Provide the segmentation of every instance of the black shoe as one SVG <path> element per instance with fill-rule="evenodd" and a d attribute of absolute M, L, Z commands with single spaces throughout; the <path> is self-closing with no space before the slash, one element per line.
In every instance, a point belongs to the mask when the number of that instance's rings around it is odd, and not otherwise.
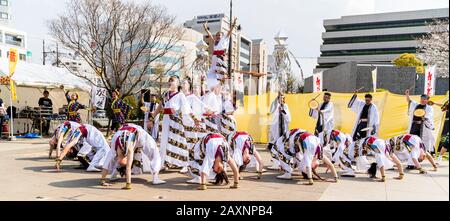
<path fill-rule="evenodd" d="M 267 149 L 270 150 L 272 149 L 274 145 L 270 143 L 269 142 Z"/>
<path fill-rule="evenodd" d="M 414 166 L 410 165 L 405 168 L 408 170 L 414 170 L 418 169 Z"/>

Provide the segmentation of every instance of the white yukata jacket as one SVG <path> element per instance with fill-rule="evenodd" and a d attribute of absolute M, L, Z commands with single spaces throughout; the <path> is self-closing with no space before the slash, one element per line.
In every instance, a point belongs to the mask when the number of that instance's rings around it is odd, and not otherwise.
<path fill-rule="evenodd" d="M 214 136 L 212 137 L 205 137 L 204 139 L 208 138 L 207 143 L 202 143 L 206 140 L 202 140 L 196 143 L 194 147 L 194 158 L 189 160 L 189 166 L 199 171 L 199 175 L 203 172 L 209 180 L 216 176 L 216 174 L 213 169 L 215 158 L 217 151 L 220 151 L 225 165 L 228 161 L 229 153 L 229 146 L 227 142 L 224 137 L 218 134 L 211 134 L 207 136 Z M 200 165 L 197 160 L 203 160 Z M 191 172 L 191 175 L 195 177 L 196 175 Z M 203 152 L 204 156 L 201 156 Z"/>
<path fill-rule="evenodd" d="M 384 140 L 373 137 L 370 137 L 366 139 L 370 139 L 374 138 L 375 140 L 370 146 L 370 147 L 373 153 L 374 152 L 377 165 L 378 168 L 380 168 L 384 166 L 385 170 L 387 170 L 391 168 L 393 168 L 393 164 L 386 155 L 390 154 L 389 153 L 387 150 L 386 143 Z"/>
<path fill-rule="evenodd" d="M 203 96 L 202 100 L 209 110 L 214 113 L 215 116 L 211 119 L 207 118 L 205 118 L 206 130 L 210 133 L 219 133 L 220 131 L 220 115 L 223 108 L 223 105 L 221 96 L 216 94 L 213 92 L 209 92 Z"/>
<path fill-rule="evenodd" d="M 257 151 L 254 148 L 253 144 L 253 140 L 251 136 L 248 133 L 244 132 L 238 132 L 234 134 L 230 134 L 228 137 L 228 143 L 235 148 L 230 148 L 230 153 L 238 168 L 244 165 L 243 158 L 243 151 L 246 144 L 251 145 L 247 148 L 253 148 L 253 151 Z M 256 158 L 251 154 L 251 163 L 249 164 L 255 163 Z"/>
<path fill-rule="evenodd" d="M 323 127 L 325 131 L 330 132 L 334 129 L 334 123 L 335 125 L 334 118 L 334 104 L 330 101 L 324 110 L 320 111 L 323 113 L 324 124 Z M 310 116 L 313 118 L 318 120 L 319 118 L 319 111 L 315 109 L 311 109 L 310 112 Z M 324 104 L 322 103 L 320 103 L 319 108 Z"/>
<path fill-rule="evenodd" d="M 379 132 L 380 126 L 379 128 L 380 123 L 380 119 L 378 111 L 378 107 L 373 103 L 369 110 L 368 119 L 369 117 L 368 123 L 368 127 L 374 128 L 375 126 L 376 132 L 376 133 L 372 135 L 373 136 L 377 136 Z M 359 99 L 355 99 L 354 101 L 349 103 L 349 107 L 353 112 L 357 114 L 356 120 L 351 135 L 353 136 L 356 132 L 360 119 L 361 114 L 365 105 L 365 101 Z M 367 132 L 368 136 L 371 136 L 372 130 Z"/>
<path fill-rule="evenodd" d="M 143 168 L 133 167 L 132 170 L 132 174 L 136 175 L 148 172 L 155 174 L 159 172 L 161 168 L 161 159 L 156 142 L 154 140 L 143 128 L 137 125 L 131 124 L 123 125 L 125 126 L 135 128 L 137 136 L 133 148 L 133 152 L 138 148 L 142 148 L 142 153 L 138 154 L 134 153 L 134 159 L 142 162 Z M 120 129 L 114 136 L 111 142 L 111 150 L 108 154 L 104 164 L 102 168 L 108 170 L 110 174 L 119 166 L 117 157 L 116 146 L 116 140 L 120 137 L 122 133 L 127 132 Z"/>
<path fill-rule="evenodd" d="M 161 163 L 164 164 L 165 162 L 182 167 L 186 166 L 188 162 L 183 162 L 177 159 L 168 156 L 167 153 L 169 151 L 180 156 L 187 157 L 189 154 L 188 150 L 185 150 L 174 146 L 169 143 L 169 140 L 172 140 L 178 143 L 182 143 L 183 145 L 187 145 L 186 138 L 172 132 L 170 130 L 171 127 L 184 132 L 184 125 L 171 120 L 171 116 L 167 114 L 164 114 L 163 121 L 161 137 L 161 147 L 160 151 L 161 159 Z M 171 97 L 164 97 L 165 101 L 164 106 L 165 109 L 172 109 L 176 112 L 175 116 L 180 119 L 184 116 L 191 114 L 191 108 L 183 92 L 178 92 Z"/>
<path fill-rule="evenodd" d="M 285 110 L 286 114 L 282 114 L 279 110 L 279 107 L 282 105 L 277 101 L 279 100 L 275 100 L 272 104 L 271 107 L 270 112 L 272 116 L 272 123 L 270 127 L 269 138 L 269 142 L 274 144 L 280 137 L 280 124 L 281 124 L 280 119 L 280 114 L 284 115 L 282 116 L 283 121 L 283 130 L 285 130 L 281 132 L 281 134 L 286 134 L 289 130 L 289 125 L 291 121 L 291 116 L 288 105 L 286 104 L 283 105 L 283 109 Z"/>
<path fill-rule="evenodd" d="M 342 157 L 343 156 L 345 149 L 349 147 L 352 144 L 353 140 L 352 136 L 351 136 L 340 131 L 336 131 L 335 129 L 335 132 L 337 135 L 335 139 L 338 140 L 332 142 L 334 145 L 334 154 L 330 159 L 335 162 L 339 162 L 341 156 Z M 339 141 L 339 144 L 337 144 L 337 141 Z"/>
<path fill-rule="evenodd" d="M 237 123 L 234 117 L 234 115 L 230 115 L 226 113 L 234 113 L 236 110 L 231 99 L 227 98 L 224 98 L 222 104 L 222 110 L 221 121 L 220 130 L 222 134 L 226 137 L 236 132 L 237 127 Z"/>
<path fill-rule="evenodd" d="M 306 132 L 305 130 L 298 129 L 294 129 L 279 138 L 274 145 L 271 150 L 272 156 L 272 161 L 276 164 L 280 166 L 284 171 L 288 173 L 292 173 L 294 169 L 293 164 L 300 165 L 301 156 L 299 156 L 299 153 L 295 153 L 294 147 L 295 145 L 294 139 L 298 134 Z M 288 143 L 286 148 L 286 142 Z M 289 136 L 288 138 L 285 136 Z"/>
<path fill-rule="evenodd" d="M 424 121 L 422 127 L 422 136 L 421 138 L 425 146 L 427 151 L 430 152 L 434 150 L 435 142 L 434 129 L 435 131 L 434 122 L 434 110 L 431 106 L 427 105 L 426 104 L 425 111 L 426 113 L 424 117 Z M 408 114 L 410 118 L 410 122 L 408 130 L 408 134 L 411 130 L 414 116 L 414 112 L 419 104 L 420 103 L 414 102 L 416 101 L 412 101 L 409 105 Z"/>
<path fill-rule="evenodd" d="M 103 165 L 110 150 L 110 146 L 103 135 L 101 131 L 91 125 L 86 124 L 82 125 L 87 129 L 87 137 L 85 138 L 83 147 L 79 150 L 78 156 L 83 157 L 89 155 L 95 148 L 95 154 L 91 159 L 90 165 L 87 169 L 88 171 L 92 171 L 98 168 L 102 168 Z"/>
<path fill-rule="evenodd" d="M 203 115 L 206 111 L 208 109 L 206 104 L 196 95 L 195 94 L 191 94 L 186 96 L 186 98 L 191 110 L 191 112 L 195 117 L 196 119 L 201 120 L 203 119 Z M 185 133 L 185 134 L 187 138 L 194 139 L 194 142 L 189 142 L 188 140 L 188 149 L 192 149 L 196 142 L 200 139 L 207 135 L 206 134 L 206 133 L 199 131 L 195 132 L 191 131 L 188 131 L 186 128 Z M 186 115 L 184 116 L 183 117 L 183 121 L 184 125 L 188 127 L 192 128 L 196 127 L 195 122 L 190 115 Z M 204 129 L 204 125 L 200 124 L 200 128 Z"/>

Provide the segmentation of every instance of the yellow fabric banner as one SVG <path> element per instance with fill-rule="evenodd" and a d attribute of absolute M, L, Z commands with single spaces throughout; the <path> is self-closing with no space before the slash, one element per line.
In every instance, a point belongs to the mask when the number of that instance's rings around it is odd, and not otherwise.
<path fill-rule="evenodd" d="M 9 52 L 9 61 L 10 81 L 10 87 L 12 100 L 15 101 L 17 100 L 17 96 L 15 87 L 14 82 L 12 79 L 13 76 L 15 72 L 18 60 L 18 53 L 17 49 L 15 49 L 11 48 Z"/>
<path fill-rule="evenodd" d="M 10 77 L 12 77 L 14 75 L 16 68 L 18 60 L 18 53 L 17 49 L 15 49 L 11 48 L 9 52 L 9 67 Z"/>
<path fill-rule="evenodd" d="M 238 123 L 238 130 L 250 132 L 256 142 L 267 143 L 269 134 L 269 128 L 271 124 L 272 118 L 269 114 L 271 104 L 276 98 L 277 94 L 267 94 L 256 96 L 244 96 L 244 105 L 240 106 L 235 116 Z M 386 139 L 403 134 L 408 133 L 409 121 L 409 117 L 407 112 L 408 106 L 405 96 L 397 95 L 387 92 L 380 92 L 378 93 L 373 93 L 374 99 L 374 103 L 378 106 L 380 113 L 380 138 Z M 308 102 L 319 94 L 290 94 L 286 95 L 286 103 L 288 104 L 292 119 L 290 128 L 300 128 L 310 131 L 314 131 L 316 123 L 315 119 L 309 117 L 309 111 Z M 356 114 L 351 111 L 347 106 L 353 94 L 332 93 L 332 101 L 334 104 L 335 124 L 335 128 L 347 133 L 351 133 L 356 119 Z M 445 115 L 438 106 L 434 106 L 435 135 L 437 143 L 439 142 Z M 431 100 L 438 103 L 443 103 L 448 99 L 448 95 L 443 96 L 433 96 Z M 411 98 L 419 102 L 420 96 L 415 96 Z M 364 99 L 364 94 L 359 94 L 359 98 Z M 321 101 L 321 96 L 316 100 Z"/>

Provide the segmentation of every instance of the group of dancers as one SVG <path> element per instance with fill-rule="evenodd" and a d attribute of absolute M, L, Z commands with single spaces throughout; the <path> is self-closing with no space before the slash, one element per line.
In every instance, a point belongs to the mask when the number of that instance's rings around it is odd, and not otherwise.
<path fill-rule="evenodd" d="M 358 99 L 357 90 L 347 105 L 357 115 L 352 134 L 347 134 L 335 129 L 334 114 L 334 106 L 331 100 L 332 94 L 327 92 L 323 95 L 323 102 L 319 103 L 315 99 L 310 102 L 310 117 L 317 120 L 314 134 L 301 129 L 288 130 L 291 120 L 291 116 L 284 95 L 280 93 L 277 99 L 272 103 L 271 110 L 273 121 L 270 131 L 270 139 L 269 148 L 272 154 L 273 165 L 270 169 L 281 169 L 284 173 L 278 179 L 292 179 L 292 173 L 297 167 L 311 186 L 314 182 L 313 177 L 314 173 L 320 180 L 321 178 L 314 172 L 320 162 L 326 165 L 335 178 L 331 182 L 337 182 L 339 176 L 336 171 L 335 167 L 343 169 L 341 176 L 348 177 L 355 177 L 355 171 L 367 172 L 371 178 L 375 178 L 378 170 L 381 176 L 380 181 L 386 181 L 385 171 L 396 167 L 400 176 L 394 178 L 402 181 L 405 175 L 402 165 L 402 161 L 406 161 L 408 165 L 407 169 L 416 169 L 422 174 L 428 173 L 420 164 L 426 159 L 433 165 L 433 171 L 437 171 L 437 164 L 431 154 L 435 150 L 434 123 L 434 110 L 428 96 L 423 94 L 419 103 L 411 100 L 409 89 L 405 94 L 409 105 L 408 112 L 410 119 L 409 133 L 384 140 L 377 137 L 380 126 L 380 119 L 377 106 L 372 101 L 374 97 L 370 94 L 365 95 L 365 100 Z M 367 156 L 375 156 L 375 163 L 369 163 Z M 442 108 L 444 112 L 448 112 L 448 103 Z"/>
<path fill-rule="evenodd" d="M 152 184 L 157 185 L 166 183 L 157 176 L 162 171 L 170 169 L 178 169 L 181 174 L 189 174 L 192 178 L 188 183 L 199 185 L 198 190 L 207 190 L 207 184 L 211 182 L 217 185 L 230 182 L 226 171 L 231 170 L 233 174 L 233 183 L 230 188 L 237 189 L 241 178 L 240 173 L 248 167 L 256 167 L 257 179 L 261 179 L 264 168 L 263 161 L 250 134 L 243 131 L 237 131 L 236 119 L 232 116 L 236 110 L 232 97 L 231 89 L 225 86 L 224 82 L 228 79 L 226 58 L 229 39 L 236 24 L 234 20 L 230 31 L 225 35 L 219 31 L 215 37 L 209 34 L 214 41 L 214 50 L 212 54 L 212 65 L 207 75 L 207 92 L 201 97 L 201 86 L 192 84 L 189 79 L 181 81 L 178 77 L 169 77 L 169 90 L 163 94 L 161 101 L 158 105 L 145 104 L 145 120 L 144 127 L 125 123 L 126 113 L 131 107 L 121 100 L 119 90 L 113 93 L 112 109 L 114 114 L 112 128 L 114 134 L 109 143 L 98 129 L 90 125 L 80 123 L 78 115 L 73 111 L 73 118 L 59 126 L 51 139 L 49 158 L 56 149 L 56 169 L 60 171 L 62 163 L 66 156 L 76 157 L 91 172 L 101 172 L 101 185 L 107 187 L 119 176 L 126 177 L 126 184 L 123 189 L 131 189 L 131 176 L 148 172 L 152 174 Z M 282 92 L 272 104 L 271 111 L 273 122 L 270 128 L 270 149 L 273 165 L 269 168 L 284 172 L 278 179 L 292 179 L 292 174 L 297 168 L 307 181 L 306 185 L 314 185 L 314 178 L 331 182 L 337 182 L 339 178 L 337 167 L 342 169 L 342 176 L 355 176 L 356 171 L 365 170 L 375 179 L 378 170 L 381 175 L 381 181 L 386 181 L 385 171 L 396 165 L 399 175 L 396 179 L 404 179 L 404 174 L 401 161 L 407 161 L 410 166 L 416 168 L 422 173 L 426 173 L 420 163 L 427 158 L 436 170 L 437 166 L 429 152 L 434 148 L 433 127 L 433 109 L 428 106 L 428 96 L 422 96 L 420 104 L 411 100 L 407 91 L 407 99 L 410 105 L 411 125 L 410 134 L 399 136 L 385 141 L 377 137 L 380 121 L 377 107 L 372 101 L 372 94 L 365 95 L 365 101 L 358 99 L 356 92 L 347 106 L 358 115 L 351 135 L 335 130 L 333 103 L 331 101 L 332 93 L 324 93 L 323 102 L 311 106 L 310 116 L 318 120 L 313 133 L 300 129 L 289 130 L 291 115 Z M 332 180 L 323 179 L 315 170 L 323 163 L 332 174 Z M 78 97 L 74 95 L 71 103 L 74 109 L 83 107 L 76 102 Z M 374 155 L 376 161 L 370 165 L 367 156 Z M 424 110 L 425 114 L 416 117 L 418 109 Z M 206 24 L 205 29 L 209 32 Z"/>

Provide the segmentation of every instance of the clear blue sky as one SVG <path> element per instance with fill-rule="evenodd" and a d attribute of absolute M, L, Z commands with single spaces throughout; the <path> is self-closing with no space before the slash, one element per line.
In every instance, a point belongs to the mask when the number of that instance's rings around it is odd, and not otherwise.
<path fill-rule="evenodd" d="M 239 18 L 245 35 L 253 39 L 263 38 L 269 43 L 271 52 L 273 45 L 273 37 L 279 30 L 283 30 L 290 38 L 289 43 L 291 49 L 298 57 L 316 57 L 320 55 L 321 35 L 323 31 L 323 19 L 338 18 L 345 15 L 414 10 L 437 8 L 449 8 L 448 0 L 330 0 L 234 0 L 235 15 Z M 29 36 L 28 42 L 29 48 L 33 53 L 33 62 L 42 63 L 42 39 L 47 37 L 48 32 L 46 21 L 55 17 L 64 11 L 66 0 L 10 0 L 12 4 L 12 24 L 14 28 L 27 32 Z M 186 20 L 191 19 L 196 15 L 220 13 L 228 13 L 229 0 L 153 0 L 153 2 L 167 7 L 169 12 L 177 16 L 177 22 L 181 24 Z M 306 72 L 310 72 L 314 64 L 305 64 Z M 134 0 L 139 2 L 144 0 Z"/>

